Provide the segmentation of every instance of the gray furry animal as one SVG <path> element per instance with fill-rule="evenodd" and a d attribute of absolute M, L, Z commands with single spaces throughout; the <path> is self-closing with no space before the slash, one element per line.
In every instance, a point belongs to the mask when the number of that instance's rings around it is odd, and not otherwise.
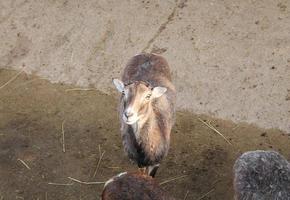
<path fill-rule="evenodd" d="M 102 200 L 174 200 L 174 198 L 167 195 L 164 191 L 154 179 L 150 176 L 144 174 L 138 173 L 131 173 L 123 172 L 107 181 L 104 187 L 102 194 Z"/>
<path fill-rule="evenodd" d="M 290 200 L 290 163 L 282 156 L 278 153 L 273 151 L 264 151 L 259 150 L 247 152 L 240 156 L 236 161 L 234 167 L 234 182 L 235 196 L 236 200 Z"/>
<path fill-rule="evenodd" d="M 113 82 L 118 91 L 122 93 L 119 105 L 120 118 L 121 124 L 121 134 L 124 148 L 130 159 L 137 163 L 139 168 L 147 168 L 149 174 L 154 177 L 159 165 L 160 161 L 167 155 L 169 147 L 171 130 L 174 123 L 175 109 L 175 101 L 176 95 L 175 88 L 171 81 L 171 76 L 168 64 L 163 57 L 153 54 L 144 53 L 135 56 L 129 60 L 129 61 L 123 72 L 122 78 L 121 80 L 113 79 Z"/>

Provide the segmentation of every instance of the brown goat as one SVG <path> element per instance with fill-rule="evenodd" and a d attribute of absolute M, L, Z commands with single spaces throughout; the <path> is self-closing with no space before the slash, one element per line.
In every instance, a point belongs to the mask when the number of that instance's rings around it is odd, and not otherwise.
<path fill-rule="evenodd" d="M 125 172 L 118 175 L 107 181 L 104 187 L 102 194 L 102 200 L 173 200 L 175 199 L 167 195 L 151 176 L 139 173 L 129 173 Z"/>
<path fill-rule="evenodd" d="M 158 55 L 145 53 L 143 54 L 137 55 L 130 59 L 124 70 L 122 77 L 122 80 L 114 79 L 112 80 L 118 91 L 122 93 L 119 106 L 121 126 L 121 134 L 124 148 L 130 159 L 137 163 L 139 168 L 146 167 L 150 175 L 154 177 L 160 162 L 167 154 L 169 147 L 171 130 L 174 123 L 176 91 L 171 81 L 170 69 L 165 59 Z"/>

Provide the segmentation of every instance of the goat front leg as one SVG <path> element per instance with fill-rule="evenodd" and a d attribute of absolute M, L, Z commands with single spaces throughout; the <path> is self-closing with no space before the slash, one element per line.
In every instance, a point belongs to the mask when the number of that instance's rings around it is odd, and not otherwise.
<path fill-rule="evenodd" d="M 158 169 L 160 165 L 161 164 L 154 164 L 156 165 L 149 166 L 148 169 L 148 175 L 154 178 Z"/>

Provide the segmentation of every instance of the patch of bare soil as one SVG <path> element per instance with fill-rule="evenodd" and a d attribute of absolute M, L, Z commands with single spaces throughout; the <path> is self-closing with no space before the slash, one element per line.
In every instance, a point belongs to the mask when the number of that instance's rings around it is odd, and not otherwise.
<path fill-rule="evenodd" d="M 53 199 L 68 200 L 86 200 L 99 199 L 103 184 L 86 185 L 72 181 L 69 177 L 88 182 L 105 181 L 119 172 L 137 170 L 136 166 L 130 163 L 128 159 L 124 154 L 119 133 L 119 124 L 117 112 L 117 96 L 111 96 L 103 94 L 95 90 L 84 91 L 72 90 L 73 86 L 57 84 L 53 84 L 34 76 L 28 76 L 23 73 L 0 90 L 0 200 L 17 199 L 48 200 Z M 187 199 L 220 200 L 228 200 L 233 199 L 232 179 L 232 167 L 236 158 L 244 151 L 259 149 L 272 149 L 281 153 L 289 160 L 290 152 L 290 136 L 278 130 L 264 130 L 248 124 L 235 124 L 231 122 L 193 114 L 186 112 L 177 112 L 176 124 L 172 133 L 171 148 L 169 154 L 163 162 L 156 178 L 159 182 L 183 175 L 187 176 L 161 185 L 166 191 L 178 199 L 183 199 L 188 191 Z M 6 70 L 0 70 L 0 86 L 6 82 L 18 72 Z M 227 138 L 232 145 L 228 143 L 219 135 L 207 127 L 199 118 L 211 124 Z M 99 159 L 103 152 L 103 157 L 96 172 Z"/>

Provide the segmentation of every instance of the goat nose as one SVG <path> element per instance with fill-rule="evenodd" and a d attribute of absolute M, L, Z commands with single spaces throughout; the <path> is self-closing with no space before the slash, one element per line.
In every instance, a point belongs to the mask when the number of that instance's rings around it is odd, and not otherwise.
<path fill-rule="evenodd" d="M 132 115 L 133 117 L 133 113 L 127 111 L 124 113 L 127 118 L 131 117 Z"/>

